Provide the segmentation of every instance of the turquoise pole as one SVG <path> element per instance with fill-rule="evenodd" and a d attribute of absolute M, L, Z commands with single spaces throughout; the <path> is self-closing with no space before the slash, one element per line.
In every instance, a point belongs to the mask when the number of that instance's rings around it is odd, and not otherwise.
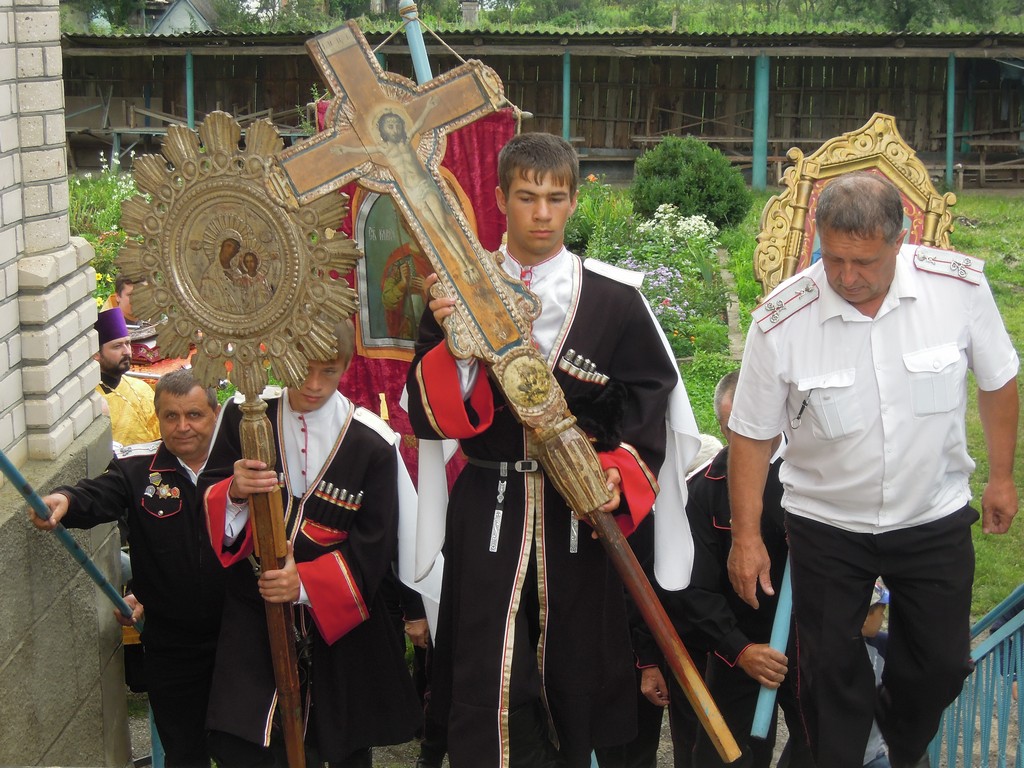
<path fill-rule="evenodd" d="M 416 80 L 421 85 L 433 79 L 415 3 L 411 0 L 400 0 L 398 7 L 399 13 L 406 22 L 405 27 L 408 45 L 411 53 Z"/>
<path fill-rule="evenodd" d="M 792 591 L 790 569 L 790 563 L 787 559 L 782 581 L 778 589 L 778 600 L 769 643 L 771 648 L 785 654 L 789 638 L 792 609 Z M 762 686 L 759 692 L 751 729 L 751 736 L 763 739 L 767 737 L 778 690 Z"/>
<path fill-rule="evenodd" d="M 752 163 L 752 186 L 755 190 L 762 191 L 766 190 L 767 166 L 767 150 L 769 107 L 769 59 L 765 53 L 760 53 L 755 60 L 755 76 Z"/>
<path fill-rule="evenodd" d="M 194 65 L 192 51 L 187 50 L 185 56 L 186 111 L 187 125 L 189 129 L 195 129 L 195 108 L 194 85 Z"/>
<path fill-rule="evenodd" d="M 99 570 L 95 564 L 85 553 L 62 524 L 58 523 L 52 532 L 94 582 L 104 593 L 124 617 L 131 618 L 132 610 L 119 593 Z M 0 470 L 27 501 L 38 517 L 48 520 L 51 516 L 51 512 L 43 500 L 9 459 L 4 452 L 0 450 Z M 143 622 L 139 621 L 136 626 L 141 630 Z"/>
<path fill-rule="evenodd" d="M 946 137 L 945 168 L 945 184 L 948 189 L 952 189 L 954 184 L 953 172 L 954 160 L 955 124 L 955 84 L 956 62 L 955 53 L 950 52 L 947 60 Z"/>

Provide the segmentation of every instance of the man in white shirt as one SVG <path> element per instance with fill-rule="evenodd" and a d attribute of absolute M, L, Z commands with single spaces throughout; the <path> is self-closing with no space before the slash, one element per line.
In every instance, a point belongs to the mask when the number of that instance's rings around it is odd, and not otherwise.
<path fill-rule="evenodd" d="M 730 577 L 740 597 L 756 607 L 758 586 L 770 595 L 769 561 L 760 538 L 761 497 L 773 437 L 783 430 L 789 437 L 783 472 L 799 654 L 801 704 L 819 766 L 859 767 L 876 707 L 894 767 L 921 764 L 944 708 L 956 697 L 969 670 L 969 615 L 974 563 L 970 526 L 979 517 L 970 505 L 969 475 L 974 468 L 965 443 L 966 371 L 972 368 L 978 383 L 979 410 L 989 452 L 990 477 L 982 498 L 983 531 L 1005 533 L 1018 509 L 1012 472 L 1018 419 L 1017 354 L 1004 328 L 978 260 L 929 247 L 903 246 L 903 204 L 897 188 L 879 176 L 856 172 L 830 182 L 819 197 L 815 219 L 821 243 L 821 261 L 783 284 L 754 312 L 730 424 L 733 434 L 729 471 L 733 526 Z M 878 693 L 859 635 L 876 577 L 883 576 L 891 591 L 889 665 Z"/>

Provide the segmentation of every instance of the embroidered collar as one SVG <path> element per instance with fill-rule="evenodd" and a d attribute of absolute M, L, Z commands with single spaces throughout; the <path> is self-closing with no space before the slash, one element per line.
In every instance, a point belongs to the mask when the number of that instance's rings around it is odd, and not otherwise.
<path fill-rule="evenodd" d="M 551 275 L 559 272 L 565 262 L 565 257 L 570 253 L 564 246 L 556 253 L 537 264 L 530 266 L 524 266 L 508 252 L 507 246 L 503 245 L 501 249 L 505 256 L 504 266 L 507 273 L 523 281 L 529 287 L 534 286 Z"/>

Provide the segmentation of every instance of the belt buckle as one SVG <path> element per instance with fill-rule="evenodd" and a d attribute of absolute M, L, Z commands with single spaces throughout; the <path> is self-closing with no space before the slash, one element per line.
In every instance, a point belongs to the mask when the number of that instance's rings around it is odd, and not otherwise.
<path fill-rule="evenodd" d="M 539 464 L 537 460 L 529 459 L 531 460 L 520 460 L 515 462 L 514 467 L 515 471 L 522 473 L 530 473 L 538 471 L 539 467 Z"/>

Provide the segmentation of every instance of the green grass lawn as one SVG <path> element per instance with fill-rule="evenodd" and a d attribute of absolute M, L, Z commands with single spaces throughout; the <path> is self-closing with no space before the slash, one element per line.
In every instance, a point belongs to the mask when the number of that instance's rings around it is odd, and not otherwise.
<path fill-rule="evenodd" d="M 985 271 L 1008 330 L 1020 355 L 1024 349 L 1024 192 L 1018 191 L 1014 194 L 969 191 L 960 195 L 955 208 L 955 229 L 951 238 L 953 248 L 986 261 Z M 1024 517 L 1019 517 L 1005 536 L 984 535 L 979 524 L 975 527 L 974 536 L 977 556 L 973 612 L 978 618 L 993 607 L 1024 579 Z M 978 508 L 988 469 L 983 435 L 976 408 L 976 398 L 973 392 L 968 408 L 967 428 L 971 454 L 977 462 L 977 469 L 972 479 L 972 487 Z M 1018 420 L 1018 458 L 1015 464 L 1015 475 L 1018 492 L 1024 491 L 1024 464 L 1021 460 L 1022 431 Z"/>
<path fill-rule="evenodd" d="M 1019 353 L 1024 349 L 1024 190 L 1009 192 L 989 192 L 970 190 L 961 194 L 954 209 L 955 229 L 952 238 L 953 248 L 986 261 L 985 271 L 1009 332 Z M 984 535 L 978 523 L 974 533 L 977 555 L 977 567 L 972 611 L 978 619 L 1024 580 L 1024 520 L 1023 515 L 1005 536 Z M 750 321 L 749 311 L 756 303 L 760 288 L 753 278 L 751 263 L 761 211 L 772 193 L 757 193 L 752 210 L 738 227 L 721 233 L 720 240 L 729 251 L 729 267 L 736 278 L 741 327 L 745 330 Z M 978 466 L 972 484 L 978 509 L 988 466 L 983 435 L 977 413 L 976 396 L 972 391 L 967 420 L 969 446 Z M 684 373 L 701 428 L 718 434 L 707 414 L 708 382 L 703 380 L 715 375 L 720 369 L 706 365 Z M 1024 462 L 1019 458 L 1014 467 L 1018 487 L 1024 495 Z M 1018 444 L 1024 443 L 1018 421 Z"/>

